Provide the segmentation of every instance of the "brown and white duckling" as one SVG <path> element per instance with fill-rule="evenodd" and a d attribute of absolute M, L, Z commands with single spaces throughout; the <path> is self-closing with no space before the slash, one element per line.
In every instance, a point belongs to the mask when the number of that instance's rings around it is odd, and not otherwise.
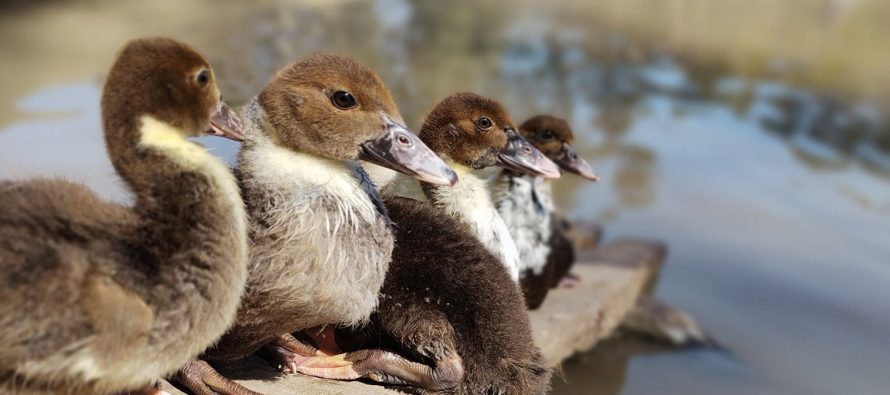
<path fill-rule="evenodd" d="M 517 247 L 507 227 L 494 205 L 485 180 L 478 171 L 493 166 L 499 166 L 519 173 L 529 173 L 548 178 L 559 178 L 559 168 L 516 133 L 510 116 L 500 104 L 490 99 L 471 93 L 458 93 L 443 100 L 434 109 L 420 131 L 420 137 L 458 173 L 461 182 L 452 187 L 422 184 L 422 199 L 469 227 L 471 231 L 490 251 L 501 259 L 513 279 L 518 282 L 521 263 Z M 412 188 L 405 185 L 407 179 L 400 177 L 391 188 L 386 188 L 384 192 L 415 198 L 410 192 Z M 471 130 L 475 133 L 460 134 Z M 407 183 L 417 183 L 411 179 Z"/>
<path fill-rule="evenodd" d="M 233 321 L 247 277 L 247 230 L 245 209 L 234 177 L 225 164 L 187 138 L 209 132 L 240 140 L 240 121 L 221 100 L 213 72 L 207 61 L 191 47 L 169 39 L 151 38 L 130 41 L 120 52 L 109 73 L 102 95 L 102 115 L 108 153 L 116 170 L 135 195 L 135 205 L 128 207 L 102 200 L 86 187 L 54 178 L 0 183 L 0 316 L 0 393 L 47 393 L 98 394 L 139 389 L 183 366 L 218 339 Z"/>
<path fill-rule="evenodd" d="M 240 359 L 273 342 L 266 350 L 278 365 L 287 368 L 318 351 L 292 338 L 291 333 L 327 324 L 355 325 L 366 321 L 377 306 L 377 297 L 389 264 L 394 243 L 393 229 L 377 188 L 357 160 L 366 160 L 411 175 L 423 181 L 449 185 L 457 181 L 455 173 L 405 126 L 390 92 L 376 73 L 348 58 L 320 53 L 296 62 L 279 71 L 262 92 L 245 107 L 246 139 L 238 159 L 238 173 L 249 217 L 250 233 L 250 272 L 245 295 L 235 323 L 218 344 L 204 355 L 209 361 Z M 185 370 L 185 383 L 195 391 L 231 391 L 231 387 L 219 388 L 220 377 L 201 362 Z"/>
<path fill-rule="evenodd" d="M 575 259 L 573 245 L 565 233 L 563 221 L 555 211 L 552 199 L 550 183 L 543 178 L 504 169 L 497 176 L 493 184 L 493 198 L 498 209 L 518 247 L 521 265 L 519 270 L 520 282 L 528 307 L 533 310 L 540 306 L 550 288 L 558 283 L 568 272 Z M 593 181 L 598 179 L 585 159 L 579 157 L 571 145 L 574 137 L 571 129 L 566 121 L 552 116 L 538 115 L 524 122 L 519 128 L 520 134 L 563 169 Z"/>
<path fill-rule="evenodd" d="M 386 197 L 386 204 L 396 229 L 396 244 L 377 310 L 367 326 L 338 329 L 339 346 L 351 352 L 335 356 L 313 358 L 296 367 L 298 371 L 315 376 L 340 379 L 366 378 L 385 384 L 412 386 L 415 391 L 456 394 L 543 394 L 549 386 L 550 369 L 533 343 L 528 316 L 518 288 L 503 263 L 484 246 L 466 224 L 430 203 L 399 197 Z M 503 162 L 545 173 L 550 169 L 538 170 L 539 163 L 528 163 L 525 159 L 537 157 L 515 149 L 509 135 L 513 133 L 510 117 L 497 102 L 474 94 L 459 94 L 446 99 L 434 108 L 419 134 L 429 146 L 458 166 L 479 168 Z M 451 201 L 459 201 L 461 197 L 450 197 Z M 462 177 L 456 188 L 468 177 Z"/>

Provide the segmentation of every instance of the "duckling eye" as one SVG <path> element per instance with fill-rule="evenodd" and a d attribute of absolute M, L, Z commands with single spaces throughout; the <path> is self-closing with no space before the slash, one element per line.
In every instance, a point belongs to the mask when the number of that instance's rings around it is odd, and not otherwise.
<path fill-rule="evenodd" d="M 553 132 L 550 130 L 545 130 L 541 132 L 541 137 L 548 140 L 552 139 L 555 137 Z"/>
<path fill-rule="evenodd" d="M 477 124 L 481 129 L 486 130 L 490 129 L 493 125 L 493 123 L 489 118 L 485 117 L 482 117 L 477 120 Z"/>
<path fill-rule="evenodd" d="M 200 87 L 206 87 L 209 82 L 210 78 L 209 72 L 206 70 L 202 70 L 202 71 L 198 73 L 196 77 L 196 81 Z"/>
<path fill-rule="evenodd" d="M 357 106 L 357 102 L 353 95 L 348 92 L 342 91 L 337 91 L 332 95 L 331 99 L 333 104 L 337 107 L 341 109 L 349 109 Z"/>

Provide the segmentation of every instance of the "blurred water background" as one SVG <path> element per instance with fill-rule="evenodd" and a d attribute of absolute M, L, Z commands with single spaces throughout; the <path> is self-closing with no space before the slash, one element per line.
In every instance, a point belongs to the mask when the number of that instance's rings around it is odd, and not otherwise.
<path fill-rule="evenodd" d="M 613 341 L 567 362 L 554 382 L 554 394 L 727 394 L 876 395 L 890 393 L 890 74 L 890 2 L 881 0 L 728 0 L 406 1 L 125 1 L 67 1 L 7 1 L 0 6 L 0 179 L 58 175 L 85 182 L 110 199 L 128 199 L 106 158 L 100 130 L 99 99 L 103 75 L 118 48 L 129 38 L 150 35 L 172 36 L 187 41 L 206 54 L 215 67 L 226 99 L 236 105 L 254 95 L 277 68 L 302 55 L 321 50 L 352 56 L 377 70 L 389 84 L 410 127 L 418 128 L 426 110 L 446 95 L 466 89 L 497 98 L 507 105 L 517 122 L 541 112 L 566 117 L 575 129 L 579 151 L 593 163 L 604 181 L 593 185 L 568 176 L 557 182 L 558 205 L 572 217 L 604 223 L 607 237 L 640 236 L 668 241 L 670 253 L 657 294 L 691 313 L 731 350 L 731 355 L 710 351 L 673 352 L 628 341 Z M 218 154 L 230 159 L 238 146 L 234 144 L 206 138 Z"/>

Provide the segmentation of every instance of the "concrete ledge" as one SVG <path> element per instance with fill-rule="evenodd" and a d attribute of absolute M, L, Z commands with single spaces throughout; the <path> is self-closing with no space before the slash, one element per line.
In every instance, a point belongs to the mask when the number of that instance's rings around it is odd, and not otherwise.
<path fill-rule="evenodd" d="M 573 271 L 583 280 L 575 287 L 555 289 L 550 293 L 540 309 L 530 313 L 535 340 L 546 358 L 555 366 L 575 353 L 589 349 L 616 329 L 625 315 L 633 306 L 637 298 L 653 277 L 665 254 L 664 247 L 656 243 L 637 241 L 621 241 L 593 250 L 579 252 L 579 263 Z M 283 376 L 265 362 L 255 358 L 247 359 L 220 367 L 220 372 L 253 390 L 267 395 L 290 394 L 348 395 L 363 394 L 394 394 L 399 393 L 378 386 L 357 382 L 338 382 L 297 375 Z M 184 394 L 165 382 L 163 388 L 174 394 Z"/>

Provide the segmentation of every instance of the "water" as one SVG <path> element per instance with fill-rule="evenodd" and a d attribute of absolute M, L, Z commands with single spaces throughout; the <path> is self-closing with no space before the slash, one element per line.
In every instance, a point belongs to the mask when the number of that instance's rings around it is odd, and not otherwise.
<path fill-rule="evenodd" d="M 323 50 L 350 55 L 379 71 L 393 91 L 410 126 L 418 127 L 422 116 L 436 101 L 458 90 L 471 90 L 503 100 L 518 121 L 542 111 L 568 118 L 578 136 L 577 147 L 596 167 L 604 181 L 593 185 L 568 176 L 557 183 L 558 204 L 573 217 L 603 222 L 609 238 L 635 236 L 664 239 L 671 249 L 657 294 L 691 313 L 731 350 L 731 355 L 708 351 L 674 352 L 626 341 L 613 341 L 563 364 L 563 375 L 554 380 L 554 394 L 886 394 L 890 389 L 890 263 L 890 137 L 888 95 L 890 52 L 886 50 L 888 7 L 882 0 L 799 0 L 735 2 L 629 0 L 569 1 L 547 7 L 530 2 L 484 1 L 472 8 L 463 3 L 402 1 L 225 2 L 168 0 L 151 2 L 78 1 L 4 5 L 0 14 L 0 179 L 58 175 L 87 183 L 105 197 L 128 200 L 106 157 L 101 137 L 98 102 L 103 75 L 116 51 L 130 37 L 167 34 L 188 41 L 203 51 L 216 67 L 226 99 L 237 104 L 252 96 L 278 67 L 303 54 Z M 230 158 L 238 146 L 219 139 L 205 139 L 220 155 Z"/>

